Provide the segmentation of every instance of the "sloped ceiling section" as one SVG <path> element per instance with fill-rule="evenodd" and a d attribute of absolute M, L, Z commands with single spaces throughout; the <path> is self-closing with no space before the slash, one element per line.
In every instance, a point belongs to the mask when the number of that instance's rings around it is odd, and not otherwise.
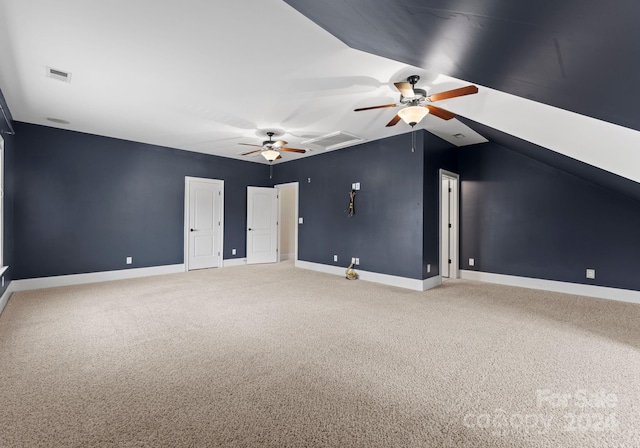
<path fill-rule="evenodd" d="M 621 194 L 640 202 L 640 183 L 627 179 L 591 165 L 516 137 L 498 130 L 461 117 L 461 121 L 477 132 L 485 136 L 492 142 L 533 159 L 604 188 Z"/>
<path fill-rule="evenodd" d="M 508 0 L 329 0 L 319 2 L 301 0 L 284 0 L 289 4 L 351 47 L 522 97 L 640 131 L 640 110 L 635 103 L 640 89 L 637 84 L 640 74 L 640 28 L 637 23 L 640 12 L 640 3 L 636 0 L 618 0 L 612 3 L 599 0 L 574 0 L 525 2 Z"/>

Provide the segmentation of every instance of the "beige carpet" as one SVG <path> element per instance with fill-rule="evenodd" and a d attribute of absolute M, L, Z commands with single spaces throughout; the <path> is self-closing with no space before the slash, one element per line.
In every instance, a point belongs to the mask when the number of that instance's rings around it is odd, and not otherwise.
<path fill-rule="evenodd" d="M 475 447 L 640 447 L 640 306 L 624 303 L 464 281 L 451 281 L 431 291 L 420 293 L 296 269 L 289 262 L 276 265 L 246 266 L 13 294 L 0 320 L 0 447 Z"/>

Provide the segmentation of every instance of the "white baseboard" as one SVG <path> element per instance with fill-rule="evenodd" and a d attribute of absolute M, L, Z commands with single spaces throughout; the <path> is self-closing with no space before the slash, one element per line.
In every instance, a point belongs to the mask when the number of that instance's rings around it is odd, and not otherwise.
<path fill-rule="evenodd" d="M 436 275 L 438 276 L 431 277 L 423 280 L 423 289 L 421 290 L 425 291 L 441 285 L 442 283 L 442 276 L 440 275 Z"/>
<path fill-rule="evenodd" d="M 534 289 L 564 293 L 585 296 L 640 304 L 640 291 L 622 289 L 549 280 L 490 273 L 476 271 L 460 270 L 461 278 L 465 279 L 499 284 Z"/>
<path fill-rule="evenodd" d="M 232 259 L 224 259 L 223 262 L 223 267 L 227 267 L 245 265 L 247 261 L 246 258 L 236 258 Z"/>
<path fill-rule="evenodd" d="M 358 274 L 360 279 L 367 281 L 393 286 L 419 291 L 423 291 L 432 288 L 441 284 L 442 280 L 440 276 L 430 278 L 425 280 L 421 280 L 402 277 L 366 271 L 355 269 Z M 295 267 L 341 276 L 345 276 L 346 268 L 342 267 L 297 260 L 295 263 Z"/>
<path fill-rule="evenodd" d="M 293 260 L 295 260 L 295 253 L 290 253 L 288 254 L 281 254 L 280 257 L 280 261 Z"/>
<path fill-rule="evenodd" d="M 13 282 L 10 282 L 5 291 L 0 298 L 0 315 L 1 315 L 12 294 L 14 290 Z"/>
<path fill-rule="evenodd" d="M 177 264 L 175 265 L 170 265 L 142 268 L 135 268 L 123 270 L 97 272 L 93 273 L 77 274 L 38 278 L 18 280 L 12 280 L 13 291 L 22 291 L 47 288 L 83 284 L 126 279 L 185 272 L 185 264 Z"/>

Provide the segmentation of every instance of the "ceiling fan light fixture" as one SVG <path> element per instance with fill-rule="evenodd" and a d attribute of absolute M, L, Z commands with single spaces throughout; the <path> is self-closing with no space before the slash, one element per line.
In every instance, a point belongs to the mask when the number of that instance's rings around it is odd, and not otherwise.
<path fill-rule="evenodd" d="M 270 162 L 272 162 L 277 159 L 280 154 L 278 151 L 272 149 L 268 149 L 261 152 L 261 153 L 264 157 L 264 158 Z"/>
<path fill-rule="evenodd" d="M 398 111 L 397 115 L 400 116 L 403 121 L 413 127 L 421 121 L 430 111 L 425 107 L 419 106 L 409 106 Z"/>

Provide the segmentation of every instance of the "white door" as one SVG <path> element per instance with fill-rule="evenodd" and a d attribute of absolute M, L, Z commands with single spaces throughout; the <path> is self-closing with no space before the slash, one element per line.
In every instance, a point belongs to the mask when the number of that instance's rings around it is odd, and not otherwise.
<path fill-rule="evenodd" d="M 187 178 L 186 183 L 187 216 L 186 227 L 188 245 L 187 256 L 187 270 L 201 269 L 221 266 L 222 250 L 222 186 L 221 181 Z"/>
<path fill-rule="evenodd" d="M 247 264 L 264 263 L 277 263 L 278 225 L 278 194 L 277 190 L 273 188 L 257 187 L 247 187 Z"/>
<path fill-rule="evenodd" d="M 452 182 L 449 178 L 443 177 L 442 179 L 441 192 L 441 227 L 442 231 L 441 235 L 441 258 L 440 269 L 442 277 L 450 277 L 451 257 L 450 259 L 451 243 L 451 190 L 450 182 Z"/>
<path fill-rule="evenodd" d="M 458 187 L 459 178 L 457 174 L 447 172 L 447 174 L 442 173 L 445 170 L 441 170 L 441 224 L 441 250 L 440 273 L 443 278 L 457 278 L 459 265 L 458 256 Z"/>

